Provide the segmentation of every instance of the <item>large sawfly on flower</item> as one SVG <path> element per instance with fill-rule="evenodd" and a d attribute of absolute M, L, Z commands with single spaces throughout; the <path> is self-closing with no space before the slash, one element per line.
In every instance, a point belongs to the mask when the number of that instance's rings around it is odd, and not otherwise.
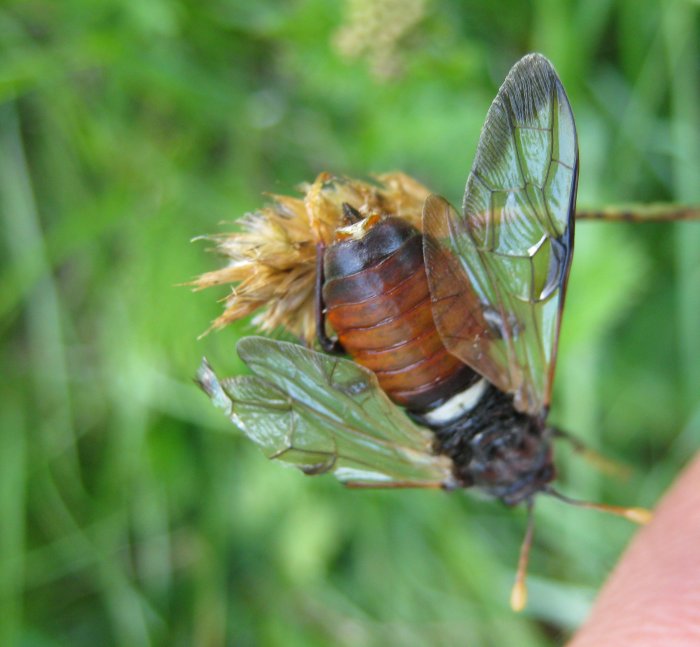
<path fill-rule="evenodd" d="M 577 133 L 571 106 L 554 68 L 542 55 L 530 54 L 513 66 L 488 112 L 460 210 L 402 173 L 380 176 L 374 184 L 322 175 L 306 189 L 303 199 L 275 196 L 272 205 L 243 219 L 239 232 L 216 237 L 219 249 L 232 259 L 228 266 L 195 280 L 197 288 L 229 282 L 236 284 L 214 328 L 258 311 L 254 322 L 263 332 L 282 327 L 307 342 L 303 345 L 259 337 L 243 338 L 237 351 L 253 374 L 219 380 L 205 359 L 198 374 L 199 384 L 268 458 L 292 464 L 308 475 L 332 474 L 349 487 L 478 488 L 509 505 L 524 503 L 531 512 L 512 599 L 514 609 L 525 604 L 524 570 L 532 533 L 532 506 L 536 494 L 543 493 L 575 503 L 553 489 L 552 440 L 567 434 L 547 424 L 560 328 L 573 249 L 578 167 Z M 643 522 L 649 516 L 644 510 L 583 503 Z"/>

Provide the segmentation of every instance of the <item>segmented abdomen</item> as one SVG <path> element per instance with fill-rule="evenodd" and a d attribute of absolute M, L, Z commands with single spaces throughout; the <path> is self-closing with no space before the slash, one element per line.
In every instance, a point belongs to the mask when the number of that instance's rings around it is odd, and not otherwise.
<path fill-rule="evenodd" d="M 375 226 L 362 238 L 337 243 L 327 249 L 324 263 L 325 279 L 323 293 L 327 316 L 345 350 L 360 364 L 375 372 L 381 386 L 393 401 L 414 411 L 423 411 L 433 408 L 470 384 L 477 378 L 476 374 L 445 349 L 433 322 L 429 289 L 423 261 L 422 235 L 412 226 L 397 218 L 388 218 Z"/>

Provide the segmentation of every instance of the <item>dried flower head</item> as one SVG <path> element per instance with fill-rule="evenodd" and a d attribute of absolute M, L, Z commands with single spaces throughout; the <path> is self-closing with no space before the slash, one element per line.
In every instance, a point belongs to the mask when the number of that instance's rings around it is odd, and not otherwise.
<path fill-rule="evenodd" d="M 212 324 L 210 329 L 219 329 L 247 315 L 257 312 L 253 324 L 266 333 L 281 327 L 311 343 L 315 336 L 314 301 L 317 243 L 332 244 L 336 229 L 342 224 L 343 204 L 347 203 L 365 216 L 374 214 L 399 216 L 419 227 L 423 203 L 429 192 L 422 184 L 402 173 L 397 172 L 377 176 L 375 182 L 367 182 L 321 173 L 312 184 L 301 185 L 302 197 L 271 195 L 272 202 L 256 212 L 246 214 L 237 223 L 238 229 L 233 232 L 203 237 L 216 243 L 216 251 L 228 259 L 226 266 L 202 275 L 189 284 L 197 290 L 228 283 L 233 284 L 231 292 L 224 300 L 224 311 Z"/>

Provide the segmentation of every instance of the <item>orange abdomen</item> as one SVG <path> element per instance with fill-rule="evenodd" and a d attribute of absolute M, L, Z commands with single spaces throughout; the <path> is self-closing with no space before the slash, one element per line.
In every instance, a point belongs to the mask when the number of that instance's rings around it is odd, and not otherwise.
<path fill-rule="evenodd" d="M 326 250 L 323 294 L 327 316 L 345 350 L 357 362 L 375 372 L 381 386 L 393 401 L 415 412 L 433 408 L 476 380 L 476 374 L 445 349 L 433 321 L 429 289 L 423 261 L 422 234 L 404 221 L 396 218 L 387 218 L 372 228 L 361 238 L 336 243 Z"/>

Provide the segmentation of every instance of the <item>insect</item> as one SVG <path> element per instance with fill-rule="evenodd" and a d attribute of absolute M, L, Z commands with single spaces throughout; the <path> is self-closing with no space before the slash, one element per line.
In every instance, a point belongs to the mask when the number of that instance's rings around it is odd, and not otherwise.
<path fill-rule="evenodd" d="M 573 251 L 578 167 L 577 134 L 572 110 L 561 82 L 547 58 L 531 53 L 513 66 L 488 112 L 460 211 L 402 174 L 381 177 L 379 187 L 323 176 L 309 187 L 303 201 L 278 197 L 275 208 L 248 218 L 244 232 L 218 242 L 235 259 L 225 270 L 202 277 L 196 286 L 239 280 L 218 326 L 266 306 L 256 323 L 265 330 L 282 325 L 311 342 L 315 335 L 324 353 L 298 344 L 251 336 L 238 342 L 238 354 L 254 374 L 220 380 L 205 359 L 196 378 L 206 393 L 269 458 L 292 464 L 310 476 L 331 473 L 348 487 L 479 489 L 509 505 L 526 504 L 529 520 L 511 600 L 514 610 L 526 605 L 525 570 L 532 537 L 533 501 L 540 492 L 579 505 L 613 512 L 643 524 L 650 516 L 646 510 L 572 501 L 551 486 L 556 475 L 551 449 L 553 440 L 567 434 L 547 424 L 560 327 Z M 326 319 L 337 337 L 328 335 Z"/>

